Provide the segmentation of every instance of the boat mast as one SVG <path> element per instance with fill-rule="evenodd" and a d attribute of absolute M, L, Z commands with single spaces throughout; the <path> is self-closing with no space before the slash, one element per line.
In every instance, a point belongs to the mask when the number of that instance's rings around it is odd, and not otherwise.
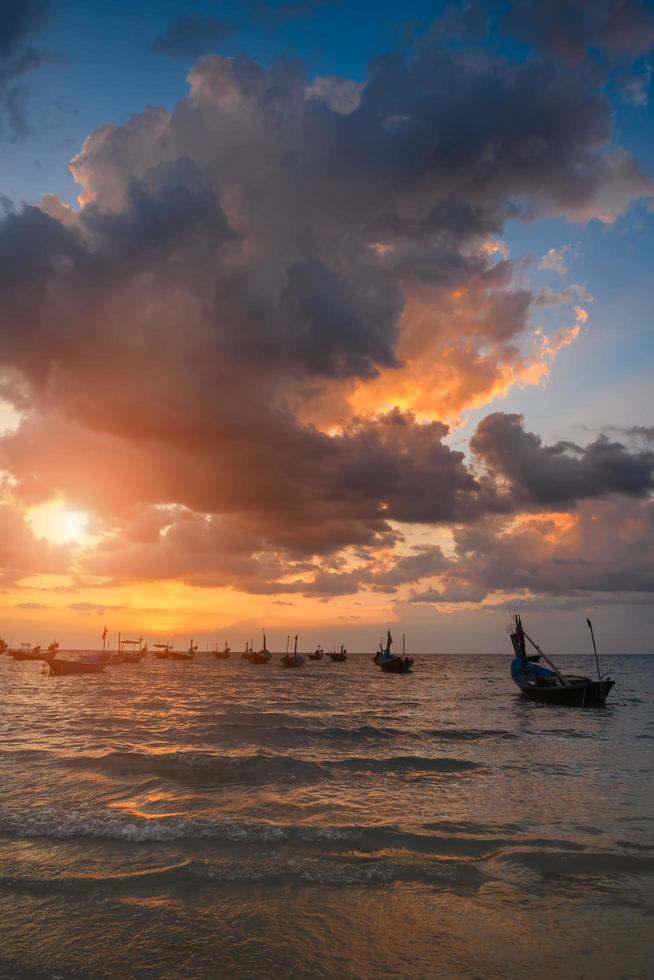
<path fill-rule="evenodd" d="M 587 624 L 590 631 L 593 645 L 594 652 L 599 683 L 601 684 L 602 680 L 599 664 L 597 651 L 593 628 L 591 621 L 588 617 L 587 620 Z"/>

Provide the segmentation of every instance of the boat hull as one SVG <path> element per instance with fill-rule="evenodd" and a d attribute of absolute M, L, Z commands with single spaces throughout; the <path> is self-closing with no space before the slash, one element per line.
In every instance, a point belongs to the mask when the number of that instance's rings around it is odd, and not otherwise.
<path fill-rule="evenodd" d="M 387 661 L 379 660 L 377 662 L 383 673 L 402 674 L 407 674 L 410 672 L 414 662 L 412 658 L 407 658 L 395 657 Z"/>
<path fill-rule="evenodd" d="M 607 679 L 600 681 L 589 681 L 585 683 L 578 683 L 554 686 L 523 685 L 516 683 L 523 697 L 527 699 L 546 703 L 576 706 L 587 706 L 592 707 L 605 706 L 606 698 L 615 684 L 613 680 Z"/>
<path fill-rule="evenodd" d="M 330 654 L 330 658 L 332 662 L 347 662 L 347 656 L 339 654 Z"/>
<path fill-rule="evenodd" d="M 271 655 L 269 654 L 266 655 L 258 653 L 249 653 L 247 657 L 248 662 L 252 664 L 265 664 L 269 663 L 271 659 Z"/>
<path fill-rule="evenodd" d="M 216 659 L 224 659 L 222 660 L 230 659 L 231 654 L 228 651 L 227 653 L 223 651 L 214 651 L 214 655 Z"/>
<path fill-rule="evenodd" d="M 51 674 L 57 676 L 64 676 L 86 674 L 97 674 L 105 670 L 106 663 L 101 661 L 68 661 L 51 658 L 47 660 Z"/>
<path fill-rule="evenodd" d="M 24 662 L 27 661 L 48 661 L 49 656 L 46 652 L 35 654 L 28 652 L 15 651 L 8 654 L 16 661 Z"/>
<path fill-rule="evenodd" d="M 191 654 L 180 652 L 173 652 L 171 659 L 178 661 L 191 661 L 195 659 L 193 654 Z"/>

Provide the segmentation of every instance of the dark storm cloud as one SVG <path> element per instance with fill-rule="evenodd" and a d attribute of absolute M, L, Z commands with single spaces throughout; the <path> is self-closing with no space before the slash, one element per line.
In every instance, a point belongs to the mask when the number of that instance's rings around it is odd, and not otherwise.
<path fill-rule="evenodd" d="M 648 0 L 549 0 L 545 4 L 539 0 L 514 0 L 506 5 L 499 19 L 502 30 L 509 35 L 550 54 L 575 62 L 594 51 L 604 52 L 614 56 L 629 55 L 634 57 L 647 52 L 654 46 L 654 9 Z"/>
<path fill-rule="evenodd" d="M 190 71 L 191 93 L 172 110 L 150 109 L 121 126 L 106 125 L 92 134 L 70 167 L 82 186 L 83 208 L 78 213 L 52 198 L 7 215 L 0 225 L 0 357 L 8 378 L 2 389 L 27 415 L 17 431 L 0 438 L 0 462 L 14 477 L 17 498 L 31 504 L 61 492 L 80 509 L 90 508 L 113 538 L 87 559 L 84 571 L 120 580 L 175 575 L 191 582 L 312 595 L 348 594 L 361 580 L 361 571 L 335 565 L 338 549 L 394 547 L 398 524 L 466 524 L 484 517 L 613 493 L 642 495 L 650 485 L 651 459 L 604 438 L 587 447 L 545 447 L 512 416 L 493 415 L 480 424 L 472 444 L 486 468 L 479 474 L 447 443 L 448 427 L 434 420 L 441 388 L 451 416 L 504 390 L 531 365 L 522 348 L 533 306 L 554 300 L 515 286 L 512 265 L 496 241 L 507 220 L 549 215 L 610 220 L 653 187 L 631 155 L 612 146 L 611 108 L 591 74 L 552 57 L 515 62 L 468 47 L 455 50 L 431 38 L 407 52 L 377 59 L 352 110 L 333 109 L 296 61 L 280 61 L 266 71 L 248 59 L 204 58 Z M 375 588 L 392 588 L 452 569 L 439 553 L 425 550 L 372 575 Z M 420 415 L 389 409 L 396 376 L 421 393 L 427 407 Z M 353 410 L 349 395 L 379 382 L 367 411 Z M 437 590 L 450 596 L 475 588 L 464 578 Z M 300 567 L 315 555 L 328 556 L 330 564 Z"/>
<path fill-rule="evenodd" d="M 19 83 L 21 78 L 46 63 L 52 57 L 49 53 L 35 49 L 29 42 L 31 36 L 41 25 L 51 7 L 51 0 L 4 0 L 0 5 L 0 134 L 16 139 L 29 134 L 29 124 L 26 89 Z"/>
<path fill-rule="evenodd" d="M 493 413 L 480 422 L 469 445 L 493 475 L 508 482 L 517 508 L 520 504 L 548 506 L 574 506 L 576 501 L 615 493 L 644 498 L 654 489 L 654 452 L 648 450 L 629 452 L 625 445 L 602 435 L 585 447 L 562 441 L 546 447 L 538 435 L 525 431 L 522 417 L 514 414 Z"/>
<path fill-rule="evenodd" d="M 152 47 L 153 52 L 175 58 L 194 59 L 215 50 L 216 46 L 232 37 L 240 29 L 235 25 L 212 17 L 194 16 L 180 18 L 171 23 L 165 32 L 153 42 Z"/>

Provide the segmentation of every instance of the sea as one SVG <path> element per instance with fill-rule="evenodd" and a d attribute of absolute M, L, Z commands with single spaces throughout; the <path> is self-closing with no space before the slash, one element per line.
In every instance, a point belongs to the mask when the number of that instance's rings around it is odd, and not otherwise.
<path fill-rule="evenodd" d="M 522 701 L 509 678 L 509 657 L 418 655 L 412 675 L 384 675 L 367 655 L 351 655 L 347 663 L 308 662 L 299 670 L 281 670 L 277 655 L 268 665 L 250 665 L 235 654 L 226 662 L 200 652 L 192 663 L 146 659 L 139 665 L 114 665 L 98 676 L 50 677 L 36 664 L 0 659 L 0 976 L 4 978 L 462 978 L 572 978 L 638 980 L 654 975 L 654 657 L 619 656 L 601 663 L 617 682 L 606 709 L 557 707 Z M 593 660 L 565 658 L 565 669 L 593 674 Z"/>

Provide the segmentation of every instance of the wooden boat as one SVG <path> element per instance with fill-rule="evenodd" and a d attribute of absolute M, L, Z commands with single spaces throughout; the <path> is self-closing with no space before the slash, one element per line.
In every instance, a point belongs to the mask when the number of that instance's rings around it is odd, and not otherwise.
<path fill-rule="evenodd" d="M 313 653 L 309 654 L 309 660 L 322 660 L 324 655 L 322 649 L 319 645 Z"/>
<path fill-rule="evenodd" d="M 383 643 L 381 640 L 379 651 L 374 655 L 373 659 L 383 672 L 397 674 L 406 674 L 410 672 L 414 663 L 414 659 L 405 654 L 403 634 L 403 652 L 401 656 L 392 654 L 391 647 L 393 641 L 389 630 L 387 634 L 386 648 L 383 647 Z"/>
<path fill-rule="evenodd" d="M 216 659 L 229 659 L 231 656 L 231 650 L 226 642 L 223 650 L 215 649 L 214 651 L 214 655 Z"/>
<path fill-rule="evenodd" d="M 273 656 L 267 648 L 267 644 L 265 631 L 263 631 L 263 648 L 259 651 L 255 651 L 251 648 L 247 655 L 248 662 L 252 664 L 265 664 L 269 663 Z"/>
<path fill-rule="evenodd" d="M 157 659 L 172 659 L 173 649 L 173 645 L 165 643 L 163 644 L 154 644 L 154 654 Z"/>
<path fill-rule="evenodd" d="M 5 640 L 3 639 L 5 638 L 0 637 L 0 655 L 6 654 L 9 648 L 9 646 Z"/>
<path fill-rule="evenodd" d="M 61 676 L 65 676 L 85 674 L 97 674 L 105 670 L 108 660 L 104 657 L 97 657 L 89 656 L 73 660 L 58 659 L 56 653 L 46 659 L 49 666 L 51 675 Z"/>
<path fill-rule="evenodd" d="M 195 659 L 195 655 L 198 648 L 194 643 L 192 639 L 189 648 L 185 651 L 172 651 L 171 655 L 173 660 L 182 661 L 190 661 Z"/>
<path fill-rule="evenodd" d="M 281 665 L 286 668 L 297 668 L 303 666 L 305 662 L 305 658 L 297 652 L 297 645 L 298 637 L 296 634 L 295 639 L 294 650 L 293 654 L 286 653 L 282 658 Z"/>
<path fill-rule="evenodd" d="M 123 639 L 119 632 L 118 651 L 112 654 L 110 660 L 111 664 L 135 664 L 140 663 L 147 651 L 147 643 L 144 647 L 142 637 L 133 640 Z"/>
<path fill-rule="evenodd" d="M 32 647 L 30 643 L 21 643 L 21 650 L 9 651 L 9 655 L 16 661 L 46 661 L 48 658 L 48 654 L 44 653 L 40 645 L 36 645 Z"/>
<path fill-rule="evenodd" d="M 347 650 L 342 644 L 339 652 L 334 651 L 330 653 L 330 658 L 332 662 L 343 662 L 347 661 Z"/>
<path fill-rule="evenodd" d="M 524 630 L 520 616 L 515 615 L 515 621 L 509 631 L 514 653 L 511 668 L 511 676 L 524 698 L 553 704 L 581 706 L 604 706 L 608 695 L 615 683 L 609 676 L 601 676 L 591 621 L 587 620 L 593 642 L 598 677 L 596 681 L 581 675 L 562 674 L 556 666 L 543 652 Z M 536 651 L 536 654 L 526 655 L 526 639 Z M 541 659 L 550 666 L 545 668 L 540 664 Z"/>

